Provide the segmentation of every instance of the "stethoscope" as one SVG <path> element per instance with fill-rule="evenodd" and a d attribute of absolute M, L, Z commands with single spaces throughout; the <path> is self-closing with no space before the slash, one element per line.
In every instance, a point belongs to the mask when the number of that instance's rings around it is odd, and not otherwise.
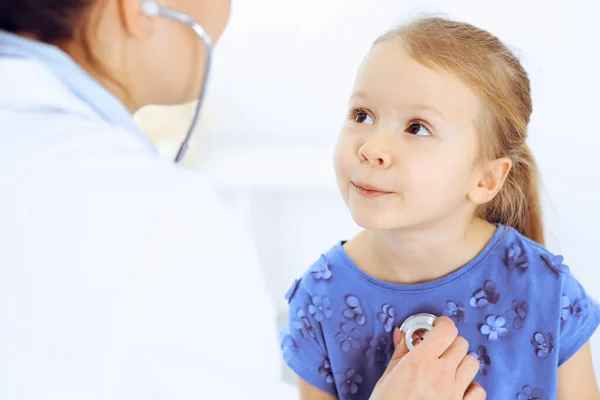
<path fill-rule="evenodd" d="M 188 130 L 175 158 L 175 163 L 180 162 L 188 148 L 190 139 L 197 123 L 199 115 L 204 99 L 210 70 L 213 47 L 212 40 L 202 26 L 193 19 L 184 13 L 160 6 L 155 0 L 143 0 L 141 9 L 144 14 L 151 17 L 162 16 L 184 24 L 189 27 L 198 35 L 205 45 L 206 53 L 205 71 L 201 90 L 197 104 Z M 400 325 L 400 330 L 405 332 L 407 348 L 411 351 L 423 340 L 428 332 L 433 329 L 433 323 L 436 318 L 434 315 L 426 313 L 419 313 L 409 317 Z"/>
<path fill-rule="evenodd" d="M 203 81 L 201 90 L 195 110 L 189 127 L 185 137 L 180 146 L 174 161 L 175 163 L 179 163 L 183 158 L 188 148 L 190 140 L 198 120 L 200 112 L 205 95 L 212 59 L 213 45 L 211 38 L 200 24 L 184 13 L 160 6 L 155 0 L 143 0 L 141 10 L 145 15 L 153 17 L 158 16 L 162 16 L 184 24 L 192 29 L 200 38 L 204 44 L 206 49 L 206 57 Z"/>
<path fill-rule="evenodd" d="M 174 161 L 179 164 L 188 148 L 190 139 L 197 123 L 202 104 L 204 100 L 211 63 L 213 47 L 212 40 L 202 26 L 193 19 L 184 13 L 160 6 L 155 0 L 143 0 L 141 9 L 144 14 L 151 17 L 162 16 L 184 24 L 192 29 L 200 38 L 204 44 L 206 49 L 206 58 L 204 74 L 202 86 L 198 101 L 190 125 L 183 141 L 181 144 Z M 411 351 L 423 340 L 428 332 L 433 329 L 433 323 L 436 318 L 434 315 L 426 313 L 419 313 L 409 317 L 400 325 L 400 330 L 404 332 L 407 338 L 406 342 L 407 348 Z"/>
<path fill-rule="evenodd" d="M 420 313 L 409 316 L 400 326 L 400 330 L 405 333 L 406 343 L 408 350 L 412 351 L 418 344 L 424 340 L 427 333 L 433 329 L 433 323 L 436 318 L 434 315 L 427 313 Z"/>

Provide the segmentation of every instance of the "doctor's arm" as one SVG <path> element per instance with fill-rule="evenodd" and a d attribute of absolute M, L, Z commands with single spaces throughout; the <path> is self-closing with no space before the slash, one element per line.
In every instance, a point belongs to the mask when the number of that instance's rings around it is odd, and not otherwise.
<path fill-rule="evenodd" d="M 557 400 L 585 399 L 592 400 L 600 400 L 600 393 L 594 371 L 591 354 L 591 347 L 589 341 L 572 357 L 559 368 L 558 377 Z"/>
<path fill-rule="evenodd" d="M 155 232 L 153 240 L 147 240 L 145 247 L 149 249 L 147 272 L 143 273 L 144 284 L 140 289 L 140 301 L 136 302 L 137 312 L 131 326 L 133 340 L 122 345 L 129 350 L 135 363 L 120 380 L 136 388 L 122 391 L 123 397 L 117 398 L 174 399 L 273 399 L 290 398 L 293 388 L 285 388 L 279 377 L 280 366 L 274 306 L 265 288 L 263 274 L 247 228 L 221 207 L 218 199 L 212 194 L 202 192 L 198 195 L 184 193 L 179 196 L 178 206 L 158 211 L 146 232 Z"/>

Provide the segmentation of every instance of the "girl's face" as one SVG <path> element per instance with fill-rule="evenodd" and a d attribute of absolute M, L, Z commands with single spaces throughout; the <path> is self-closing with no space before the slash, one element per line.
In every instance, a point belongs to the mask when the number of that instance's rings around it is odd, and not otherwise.
<path fill-rule="evenodd" d="M 364 60 L 358 72 L 349 105 L 348 115 L 340 134 L 334 158 L 334 162 L 338 186 L 355 222 L 364 228 L 379 230 L 411 229 L 439 224 L 445 220 L 463 216 L 467 218 L 475 212 L 475 205 L 469 199 L 469 193 L 478 187 L 481 176 L 481 169 L 478 162 L 479 148 L 476 126 L 481 105 L 475 93 L 457 78 L 443 71 L 430 69 L 412 59 L 398 42 L 377 44 Z"/>

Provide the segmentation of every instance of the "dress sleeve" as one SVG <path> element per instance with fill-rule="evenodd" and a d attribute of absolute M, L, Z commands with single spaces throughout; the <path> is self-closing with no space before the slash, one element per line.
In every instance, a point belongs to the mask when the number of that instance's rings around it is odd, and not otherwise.
<path fill-rule="evenodd" d="M 294 281 L 286 296 L 289 306 L 288 320 L 280 335 L 281 345 L 284 361 L 300 378 L 314 387 L 332 395 L 337 396 L 330 364 L 320 323 L 311 315 L 310 308 L 323 299 L 311 296 L 305 287 L 301 279 Z"/>
<path fill-rule="evenodd" d="M 589 296 L 579 281 L 573 276 L 569 270 L 563 270 L 564 280 L 562 295 L 560 304 L 561 308 L 561 322 L 559 343 L 559 367 L 563 364 L 575 354 L 592 336 L 600 323 L 600 307 L 596 300 Z"/>

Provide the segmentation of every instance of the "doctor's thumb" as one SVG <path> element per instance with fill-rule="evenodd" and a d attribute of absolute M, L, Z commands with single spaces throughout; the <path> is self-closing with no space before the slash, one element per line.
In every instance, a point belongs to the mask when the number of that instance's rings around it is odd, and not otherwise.
<path fill-rule="evenodd" d="M 390 361 L 384 373 L 384 376 L 391 372 L 405 355 L 409 352 L 405 339 L 405 333 L 401 331 L 396 326 L 393 333 L 393 341 L 395 348 L 394 352 Z"/>

